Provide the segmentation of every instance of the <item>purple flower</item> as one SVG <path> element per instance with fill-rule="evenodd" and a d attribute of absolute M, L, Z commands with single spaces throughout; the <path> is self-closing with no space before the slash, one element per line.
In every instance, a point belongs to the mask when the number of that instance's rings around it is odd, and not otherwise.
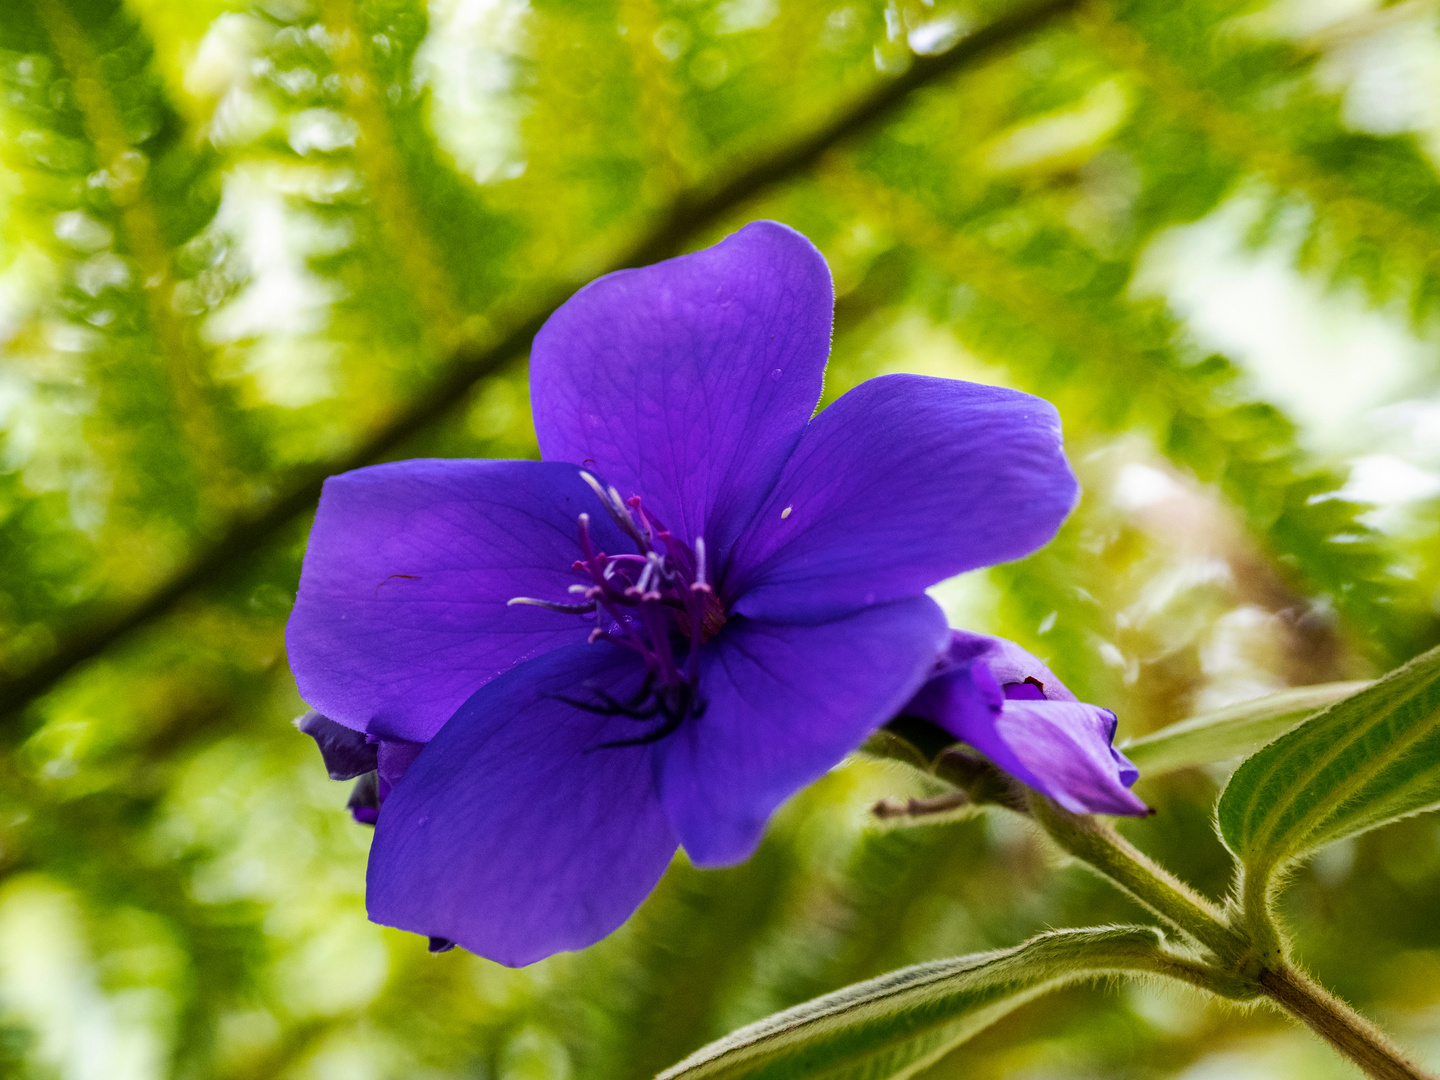
<path fill-rule="evenodd" d="M 1077 498 L 1053 407 L 1007 389 L 904 374 L 867 381 L 815 416 L 829 344 L 834 293 L 824 259 L 803 236 L 777 223 L 756 222 L 708 250 L 596 280 L 563 305 L 536 336 L 531 359 L 532 402 L 543 461 L 413 460 L 361 469 L 327 481 L 313 529 L 286 643 L 302 696 L 329 719 L 376 740 L 379 780 L 388 787 L 370 856 L 367 900 L 370 917 L 516 966 L 597 941 L 624 921 L 658 880 L 680 844 L 698 866 L 726 866 L 749 856 L 776 806 L 836 763 L 916 694 L 950 637 L 941 612 L 922 590 L 949 575 L 1021 557 L 1048 541 Z"/>
<path fill-rule="evenodd" d="M 1003 639 L 952 629 L 949 647 L 927 682 L 901 711 L 901 716 L 926 720 L 985 754 L 999 768 L 1073 812 L 1144 816 L 1150 809 L 1128 789 L 1138 777 L 1138 769 L 1112 745 L 1117 720 L 1111 711 L 1079 701 L 1042 662 L 1017 645 Z"/>

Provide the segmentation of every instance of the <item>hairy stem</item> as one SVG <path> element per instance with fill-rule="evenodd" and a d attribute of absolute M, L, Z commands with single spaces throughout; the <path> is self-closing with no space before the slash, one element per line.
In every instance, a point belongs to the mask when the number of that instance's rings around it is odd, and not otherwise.
<path fill-rule="evenodd" d="M 1193 959 L 1166 953 L 1178 962 L 1173 968 L 1161 972 L 1235 1001 L 1264 997 L 1300 1020 L 1375 1080 L 1434 1080 L 1401 1053 L 1378 1028 L 1289 963 L 1281 929 L 1273 920 L 1266 888 L 1269 874 L 1246 875 L 1237 887 L 1243 910 L 1223 909 L 1163 868 L 1119 835 L 1107 818 L 1071 813 L 1039 793 L 1029 790 L 987 762 L 953 746 L 937 754 L 926 744 L 926 731 L 895 722 L 866 743 L 866 753 L 915 765 L 957 789 L 954 795 L 931 800 L 911 800 L 909 805 L 876 804 L 877 817 L 909 816 L 933 802 L 1000 805 L 1033 818 L 1062 849 L 1090 866 L 1209 953 Z"/>
<path fill-rule="evenodd" d="M 1248 952 L 1248 942 L 1228 926 L 1221 909 L 1127 842 L 1105 818 L 1070 813 L 1044 797 L 1034 795 L 1029 802 L 1033 817 L 1064 850 L 1090 865 L 1166 921 L 1212 951 L 1227 964 L 1234 964 Z"/>
<path fill-rule="evenodd" d="M 1334 995 L 1294 968 L 1283 965 L 1261 970 L 1258 980 L 1265 995 L 1307 1026 L 1371 1077 L 1381 1080 L 1432 1080 L 1429 1074 L 1420 1069 L 1392 1044 L 1384 1033 Z"/>
<path fill-rule="evenodd" d="M 1218 963 L 1206 966 L 1210 981 L 1196 984 L 1228 997 L 1244 999 L 1263 995 L 1302 1022 L 1375 1080 L 1433 1080 L 1398 1050 L 1378 1028 L 1285 960 L 1279 932 L 1268 916 L 1268 908 L 1251 909 L 1256 900 L 1247 893 L 1245 929 L 1235 928 L 1219 908 L 1128 843 L 1106 819 L 1072 814 L 1042 796 L 1032 795 L 1028 803 L 1031 815 L 1064 850 L 1087 863 L 1169 923 L 1209 949 Z"/>

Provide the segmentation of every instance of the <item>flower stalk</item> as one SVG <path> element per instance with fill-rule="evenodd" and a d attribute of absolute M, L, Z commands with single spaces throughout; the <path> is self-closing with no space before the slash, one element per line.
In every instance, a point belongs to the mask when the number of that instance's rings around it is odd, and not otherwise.
<path fill-rule="evenodd" d="M 1412 1062 L 1371 1022 L 1283 958 L 1283 939 L 1268 918 L 1264 921 L 1279 948 L 1254 942 L 1248 930 L 1253 920 L 1243 919 L 1246 929 L 1237 929 L 1218 907 L 1154 862 L 1119 835 L 1105 818 L 1071 814 L 1040 795 L 1029 798 L 1031 816 L 1066 852 L 1088 864 L 1168 922 L 1204 946 L 1215 959 L 1202 966 L 1210 976 L 1203 986 L 1221 996 L 1242 1000 L 1263 996 L 1300 1021 L 1371 1077 L 1381 1080 L 1434 1080 Z"/>
<path fill-rule="evenodd" d="M 1291 1015 L 1304 1023 L 1339 1052 L 1376 1080 L 1434 1080 L 1411 1061 L 1373 1024 L 1302 972 L 1289 965 L 1282 964 L 1272 968 L 1263 968 L 1257 979 L 1265 995 Z"/>
<path fill-rule="evenodd" d="M 1028 808 L 1032 817 L 1063 850 L 1094 868 L 1165 921 L 1211 951 L 1220 962 L 1239 976 L 1245 974 L 1251 949 L 1246 937 L 1229 926 L 1221 909 L 1127 842 L 1104 817 L 1072 814 L 1041 795 L 1031 795 Z"/>
<path fill-rule="evenodd" d="M 1061 849 L 1101 874 L 1199 947 L 1183 972 L 1164 972 L 1230 1000 L 1247 1002 L 1263 997 L 1305 1025 L 1374 1080 L 1436 1080 L 1413 1062 L 1376 1026 L 1293 964 L 1281 931 L 1261 897 L 1241 885 L 1241 903 L 1223 909 L 1159 865 L 1119 834 L 1105 817 L 1071 813 L 1048 798 L 1021 785 L 979 757 L 951 747 L 932 758 L 925 770 L 954 789 L 969 803 L 998 805 L 1030 817 Z M 927 756 L 894 732 L 884 732 L 865 745 L 866 752 L 914 764 Z M 875 807 L 876 817 L 920 816 L 888 801 Z M 946 799 L 943 794 L 920 805 Z"/>

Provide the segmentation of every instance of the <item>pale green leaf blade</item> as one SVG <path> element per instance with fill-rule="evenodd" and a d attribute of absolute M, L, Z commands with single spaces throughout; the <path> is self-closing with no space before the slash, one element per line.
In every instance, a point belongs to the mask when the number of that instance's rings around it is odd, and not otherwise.
<path fill-rule="evenodd" d="M 1343 699 L 1263 748 L 1240 766 L 1221 797 L 1218 810 L 1221 833 L 1228 846 L 1245 861 L 1250 874 L 1264 873 L 1325 843 L 1440 805 L 1440 651 L 1438 647 L 1393 671 L 1359 694 Z"/>
<path fill-rule="evenodd" d="M 1082 979 L 1128 971 L 1169 972 L 1177 963 L 1160 949 L 1161 935 L 1155 928 L 1134 926 L 1052 932 L 1012 949 L 924 963 L 851 986 L 750 1024 L 703 1048 L 659 1076 L 657 1080 L 879 1080 L 912 1075 L 1021 1004 L 1052 988 Z"/>
<path fill-rule="evenodd" d="M 1319 710 L 1370 686 L 1367 681 L 1348 681 L 1293 688 L 1192 717 L 1124 743 L 1119 747 L 1141 771 L 1142 776 L 1152 776 L 1183 768 L 1220 763 L 1247 756 Z"/>

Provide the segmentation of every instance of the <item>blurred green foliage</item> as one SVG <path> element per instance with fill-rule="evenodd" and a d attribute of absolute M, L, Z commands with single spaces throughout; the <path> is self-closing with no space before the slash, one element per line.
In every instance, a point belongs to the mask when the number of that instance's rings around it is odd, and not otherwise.
<path fill-rule="evenodd" d="M 287 725 L 301 711 L 282 648 L 308 522 L 279 513 L 266 530 L 233 531 L 384 433 L 422 396 L 618 258 L 684 205 L 823 125 L 917 61 L 1006 13 L 982 0 L 0 0 L 0 677 L 10 689 L 57 657 L 87 655 L 34 695 L 7 692 L 0 769 L 0 1076 L 645 1078 L 732 1027 L 901 963 L 1014 944 L 1043 929 L 1140 919 L 1138 909 L 1002 815 L 882 829 L 866 808 L 917 781 L 883 762 L 853 761 L 792 801 L 750 863 L 707 873 L 678 862 L 630 924 L 595 948 L 515 972 L 366 923 L 362 908 L 366 830 L 351 824 L 311 745 Z M 1123 0 L 1068 8 L 920 91 L 813 162 L 668 239 L 698 248 L 757 216 L 789 221 L 821 245 L 837 277 L 837 324 L 828 398 L 881 371 L 909 370 L 1007 383 L 1056 401 L 1088 496 L 1054 544 L 1027 560 L 938 588 L 957 623 L 1015 637 L 1136 736 L 1195 712 L 1288 686 L 1375 675 L 1440 640 L 1440 264 L 1439 24 L 1434 4 Z M 927 1072 L 926 1077 L 1345 1077 L 1346 1065 L 1268 1012 L 1237 1013 L 1143 984 L 1067 990 L 1019 1011 Z M 1426 816 L 1323 850 L 1283 897 L 1304 962 L 1433 1065 L 1440 1054 L 1440 825 Z M 499 356 L 445 414 L 410 431 L 393 455 L 534 456 L 522 355 Z M 1231 864 L 1209 827 L 1220 773 L 1194 770 L 1140 783 L 1156 817 L 1125 826 L 1130 837 L 1212 896 L 1227 886 Z M 1226 273 L 1281 292 L 1346 347 L 1339 369 L 1309 354 L 1298 316 L 1224 292 Z M 125 635 L 76 651 L 214 549 L 227 557 Z"/>

